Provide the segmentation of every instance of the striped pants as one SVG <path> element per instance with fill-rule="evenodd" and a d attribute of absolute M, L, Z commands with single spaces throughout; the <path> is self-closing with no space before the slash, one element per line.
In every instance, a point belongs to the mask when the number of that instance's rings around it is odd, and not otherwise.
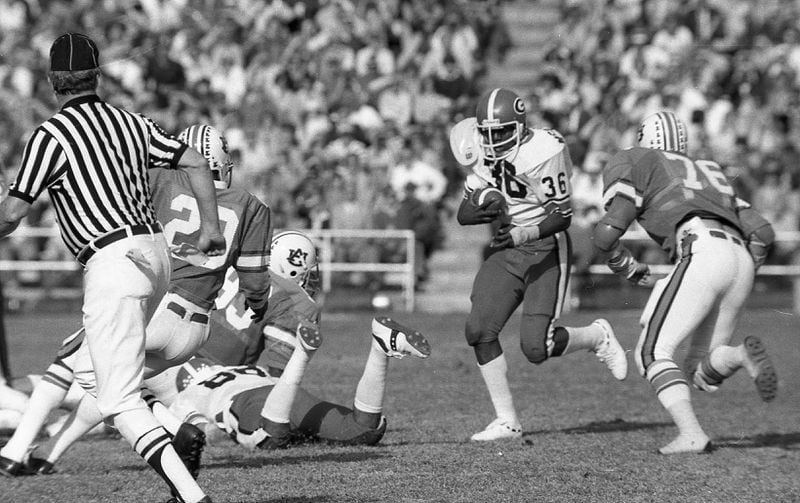
<path fill-rule="evenodd" d="M 667 277 L 658 281 L 655 285 L 640 321 L 643 329 L 636 348 L 635 359 L 640 374 L 649 379 L 658 392 L 684 379 L 674 362 L 675 350 L 684 340 L 691 337 L 691 342 L 683 367 L 683 374 L 691 376 L 700 360 L 714 348 L 730 343 L 740 312 L 752 288 L 754 277 L 754 264 L 742 240 L 722 230 L 698 228 L 683 234 L 679 242 L 681 246 L 680 259 Z"/>

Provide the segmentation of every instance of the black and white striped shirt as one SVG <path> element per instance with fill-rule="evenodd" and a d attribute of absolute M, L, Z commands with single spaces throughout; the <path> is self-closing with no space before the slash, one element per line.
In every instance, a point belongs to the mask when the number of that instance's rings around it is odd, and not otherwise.
<path fill-rule="evenodd" d="M 92 240 L 111 231 L 127 226 L 157 223 L 150 195 L 147 169 L 155 167 L 174 168 L 186 148 L 185 144 L 166 133 L 150 119 L 142 115 L 128 112 L 104 102 L 97 95 L 87 95 L 68 101 L 58 113 L 43 123 L 33 132 L 26 145 L 20 169 L 8 195 L 32 203 L 46 187 L 54 207 L 63 239 L 69 250 L 76 255 Z"/>

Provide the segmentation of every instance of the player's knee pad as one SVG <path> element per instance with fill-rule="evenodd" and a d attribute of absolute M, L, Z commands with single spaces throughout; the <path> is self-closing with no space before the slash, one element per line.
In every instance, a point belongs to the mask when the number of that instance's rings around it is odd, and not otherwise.
<path fill-rule="evenodd" d="M 538 364 L 542 363 L 548 359 L 552 345 L 551 341 L 553 332 L 550 317 L 543 315 L 523 315 L 520 331 L 520 344 L 522 352 L 531 363 Z"/>
<path fill-rule="evenodd" d="M 481 343 L 490 343 L 498 340 L 499 330 L 493 330 L 482 320 L 474 316 L 470 316 L 467 321 L 465 329 L 465 336 L 468 344 L 473 347 Z"/>

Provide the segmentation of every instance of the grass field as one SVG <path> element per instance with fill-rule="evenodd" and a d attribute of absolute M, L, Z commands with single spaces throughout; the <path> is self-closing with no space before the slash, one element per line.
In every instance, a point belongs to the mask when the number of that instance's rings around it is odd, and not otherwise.
<path fill-rule="evenodd" d="M 719 448 L 711 454 L 664 457 L 654 452 L 673 437 L 676 431 L 632 363 L 628 379 L 620 384 L 591 353 L 572 354 L 537 367 L 526 362 L 518 349 L 518 320 L 511 321 L 502 338 L 509 359 L 510 377 L 525 431 L 521 440 L 476 446 L 467 439 L 493 419 L 492 409 L 473 357 L 462 336 L 464 315 L 409 315 L 397 312 L 396 318 L 425 332 L 434 350 L 428 360 L 391 361 L 385 409 L 389 430 L 379 446 L 370 448 L 309 445 L 278 452 L 248 452 L 226 441 L 208 446 L 199 481 L 216 502 L 629 502 L 775 502 L 800 501 L 800 380 L 797 318 L 779 310 L 760 309 L 747 312 L 740 325 L 740 334 L 759 334 L 766 342 L 780 373 L 779 397 L 769 405 L 761 402 L 746 374 L 736 374 L 717 394 L 694 394 L 694 401 L 704 426 Z M 32 478 L 0 479 L 0 502 L 153 502 L 166 500 L 167 489 L 122 440 L 107 438 L 81 441 L 61 462 L 58 475 Z M 368 350 L 370 313 L 327 314 L 324 321 L 325 344 L 310 366 L 303 386 L 327 398 L 349 405 Z M 75 315 L 16 315 L 7 320 L 15 373 L 42 372 L 63 337 L 79 322 Z M 604 311 L 626 349 L 634 348 L 637 332 L 638 311 Z M 595 311 L 565 315 L 566 324 L 583 324 L 602 314 Z"/>

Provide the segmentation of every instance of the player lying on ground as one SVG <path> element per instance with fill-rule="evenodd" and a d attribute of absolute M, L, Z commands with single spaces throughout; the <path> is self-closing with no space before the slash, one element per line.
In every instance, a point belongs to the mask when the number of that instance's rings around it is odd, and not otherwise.
<path fill-rule="evenodd" d="M 299 386 L 310 357 L 322 342 L 318 330 L 310 323 L 301 323 L 297 330 L 297 343 L 279 378 L 271 377 L 265 368 L 254 366 L 222 366 L 205 359 L 189 360 L 178 373 L 177 381 L 180 392 L 170 408 L 180 419 L 197 425 L 205 424 L 207 434 L 210 428 L 218 428 L 226 432 L 235 442 L 249 449 L 281 448 L 297 442 L 320 441 L 331 443 L 375 445 L 386 432 L 386 420 L 382 413 L 389 358 L 401 358 L 409 354 L 425 359 L 430 353 L 428 342 L 421 334 L 386 317 L 376 317 L 372 323 L 372 341 L 363 373 L 357 385 L 352 407 L 322 400 Z"/>
<path fill-rule="evenodd" d="M 301 233 L 287 232 L 274 237 L 271 249 L 275 258 L 270 264 L 272 291 L 268 310 L 262 320 L 253 320 L 244 303 L 243 293 L 239 292 L 237 274 L 230 274 L 219 300 L 226 309 L 213 312 L 209 342 L 211 351 L 237 364 L 248 360 L 257 361 L 261 351 L 265 346 L 277 350 L 270 359 L 273 374 L 281 374 L 291 358 L 302 361 L 305 351 L 295 352 L 297 341 L 295 337 L 299 319 L 305 320 L 303 326 L 315 326 L 308 318 L 319 319 L 319 307 L 303 287 L 309 287 L 316 268 L 316 253 L 312 242 Z M 387 348 L 381 348 L 381 357 L 371 351 L 357 394 L 363 404 L 353 408 L 362 410 L 362 422 L 372 424 L 374 417 L 381 414 L 370 410 L 369 404 L 382 401 L 387 364 L 385 352 L 397 358 L 409 352 L 424 358 L 429 351 L 427 341 L 416 332 L 399 330 L 389 331 L 376 329 L 378 336 L 374 344 L 385 344 Z M 29 462 L 34 468 L 43 465 L 48 468 L 37 473 L 51 473 L 54 464 L 71 444 L 96 423 L 97 417 L 89 406 L 79 407 L 67 428 L 31 454 Z M 158 389 L 166 403 L 171 403 L 177 395 L 175 380 L 176 368 L 146 381 L 148 389 Z M 70 352 L 49 367 L 59 376 L 57 382 L 63 384 L 71 381 Z M 327 421 L 325 429 L 319 433 L 332 440 L 346 438 L 334 427 L 328 425 L 344 409 L 333 407 Z M 315 399 L 306 396 L 306 391 L 298 390 L 299 405 Z M 288 379 L 303 377 L 291 371 L 287 377 L 290 391 L 294 383 Z M 156 411 L 163 406 L 157 401 L 149 401 Z M 276 402 L 281 395 L 280 387 L 278 393 L 270 393 Z M 166 423 L 169 417 L 180 423 L 171 413 L 162 418 Z M 51 401 L 41 405 L 42 409 L 54 406 Z M 231 323 L 244 326 L 246 330 L 237 330 Z M 287 333 L 287 327 L 294 323 L 293 333 Z M 70 347 L 69 338 L 64 347 Z M 48 416 L 44 411 L 39 418 Z M 36 425 L 36 430 L 41 427 L 41 422 Z M 387 326 L 392 326 L 392 322 L 386 321 Z"/>
<path fill-rule="evenodd" d="M 679 436 L 659 450 L 663 454 L 708 451 L 712 446 L 699 423 L 691 406 L 689 380 L 700 390 L 713 391 L 740 368 L 745 368 L 754 380 L 763 401 L 773 400 L 777 387 L 777 376 L 761 342 L 756 336 L 747 336 L 739 346 L 729 346 L 742 308 L 752 288 L 756 268 L 762 264 L 774 237 L 771 225 L 745 202 L 739 199 L 718 164 L 707 160 L 695 160 L 686 156 L 687 139 L 685 125 L 671 112 L 661 112 L 645 118 L 638 132 L 638 146 L 618 153 L 609 161 L 604 171 L 604 196 L 607 212 L 595 228 L 593 241 L 602 250 L 610 253 L 609 268 L 641 286 L 651 284 L 648 265 L 638 263 L 619 240 L 633 221 L 638 221 L 647 232 L 669 255 L 676 264 L 669 275 L 656 283 L 641 319 L 643 329 L 634 355 L 640 372 L 654 387 L 658 400 L 669 413 L 679 430 Z M 687 337 L 692 341 L 682 370 L 674 360 L 675 350 Z"/>

